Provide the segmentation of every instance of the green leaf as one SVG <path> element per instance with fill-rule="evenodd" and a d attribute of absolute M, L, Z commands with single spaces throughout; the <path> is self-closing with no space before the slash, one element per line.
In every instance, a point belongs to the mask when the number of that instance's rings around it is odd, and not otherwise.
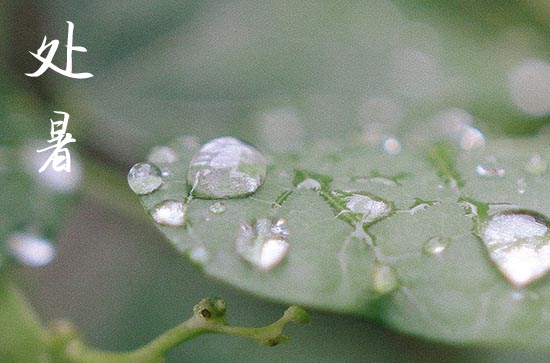
<path fill-rule="evenodd" d="M 380 149 L 349 142 L 327 152 L 322 145 L 304 150 L 298 155 L 273 155 L 265 183 L 251 197 L 223 200 L 225 212 L 215 214 L 208 208 L 217 201 L 188 198 L 189 186 L 185 183 L 188 163 L 194 151 L 178 148 L 179 162 L 157 164 L 165 174 L 164 183 L 157 191 L 140 197 L 142 204 L 150 214 L 163 200 L 174 199 L 186 203 L 185 225 L 179 227 L 156 225 L 175 247 L 203 267 L 205 273 L 258 295 L 279 301 L 369 317 L 402 331 L 432 339 L 456 343 L 503 344 L 550 347 L 546 317 L 550 311 L 550 277 L 544 277 L 522 288 L 511 285 L 497 269 L 479 237 L 479 227 L 488 215 L 505 210 L 530 210 L 550 217 L 550 201 L 548 197 L 549 173 L 532 167 L 534 154 L 543 161 L 550 160 L 550 149 L 546 135 L 530 139 L 490 140 L 484 148 L 465 152 L 448 143 L 403 142 L 403 152 L 393 156 Z M 290 249 L 285 259 L 269 271 L 259 270 L 238 255 L 235 242 L 242 224 L 251 224 L 259 218 L 286 219 Z M 386 211 L 369 219 L 364 210 L 349 210 L 352 196 L 377 202 L 387 207 Z M 447 241 L 446 249 L 438 255 L 427 255 L 425 244 L 434 237 Z M 296 184 L 308 178 L 319 178 L 320 190 L 297 188 Z M 505 171 L 503 176 L 480 176 L 476 170 L 479 165 Z M 520 194 L 517 181 L 521 179 L 525 190 Z M 478 215 L 474 215 L 472 208 L 478 206 Z"/>

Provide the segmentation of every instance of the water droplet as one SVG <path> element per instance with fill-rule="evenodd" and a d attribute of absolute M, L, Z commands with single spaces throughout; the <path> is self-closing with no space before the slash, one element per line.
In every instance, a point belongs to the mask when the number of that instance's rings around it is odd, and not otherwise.
<path fill-rule="evenodd" d="M 284 219 L 279 219 L 274 223 L 269 219 L 257 219 L 253 226 L 245 224 L 241 225 L 236 244 L 237 253 L 245 260 L 261 270 L 270 270 L 279 265 L 287 254 L 289 249 L 289 244 L 285 241 L 289 234 Z"/>
<path fill-rule="evenodd" d="M 41 267 L 49 264 L 55 259 L 56 251 L 51 242 L 41 237 L 29 232 L 23 233 L 16 233 L 10 236 L 7 243 L 10 253 L 21 263 L 31 267 Z"/>
<path fill-rule="evenodd" d="M 550 268 L 550 236 L 547 219 L 536 213 L 519 210 L 497 213 L 483 226 L 481 237 L 489 252 L 491 258 L 507 279 L 516 286 L 523 286 L 543 276 Z"/>
<path fill-rule="evenodd" d="M 171 148 L 167 146 L 157 146 L 152 149 L 147 158 L 148 161 L 155 163 L 172 163 L 178 160 L 178 157 L 175 151 Z"/>
<path fill-rule="evenodd" d="M 175 227 L 183 225 L 185 221 L 185 215 L 186 207 L 182 202 L 174 200 L 166 200 L 156 205 L 153 210 L 151 215 L 154 220 L 158 223 L 162 225 L 170 226 Z"/>
<path fill-rule="evenodd" d="M 505 169 L 501 168 L 497 165 L 496 159 L 494 157 L 490 157 L 487 161 L 487 164 L 485 165 L 480 164 L 476 166 L 476 172 L 479 176 L 484 177 L 501 177 L 505 176 Z"/>
<path fill-rule="evenodd" d="M 382 295 L 387 294 L 391 292 L 397 288 L 399 284 L 396 272 L 393 268 L 387 265 L 382 264 L 378 264 L 375 268 L 372 274 L 373 290 L 378 294 Z"/>
<path fill-rule="evenodd" d="M 226 209 L 226 207 L 224 203 L 220 201 L 217 201 L 209 206 L 210 213 L 211 212 L 215 214 L 219 214 L 223 213 Z"/>
<path fill-rule="evenodd" d="M 209 261 L 210 255 L 207 249 L 203 246 L 196 246 L 191 249 L 191 250 L 189 254 L 189 258 L 194 262 L 199 264 L 202 265 L 206 264 Z"/>
<path fill-rule="evenodd" d="M 320 182 L 316 180 L 311 178 L 307 178 L 301 182 L 297 185 L 297 189 L 311 190 L 320 191 L 322 187 Z"/>
<path fill-rule="evenodd" d="M 369 223 L 375 220 L 388 215 L 392 211 L 389 205 L 382 201 L 372 199 L 368 196 L 360 194 L 353 194 L 353 195 L 345 197 L 344 200 L 346 203 L 346 207 L 349 211 L 363 215 L 362 222 L 365 223 Z"/>
<path fill-rule="evenodd" d="M 472 126 L 468 126 L 464 131 L 461 136 L 460 141 L 460 145 L 462 149 L 467 151 L 472 150 L 479 149 L 485 145 L 485 137 L 483 133 L 479 130 Z"/>
<path fill-rule="evenodd" d="M 216 198 L 231 198 L 244 196 L 255 192 L 265 179 L 267 166 L 267 161 L 263 154 L 252 146 L 232 137 L 221 137 L 204 144 L 191 161 L 189 170 L 188 179 L 189 184 L 193 185 L 193 195 L 199 198 L 211 199 Z"/>
<path fill-rule="evenodd" d="M 539 155 L 541 154 L 533 154 L 525 166 L 525 170 L 531 174 L 539 176 L 545 173 L 547 169 L 547 162 Z"/>
<path fill-rule="evenodd" d="M 445 250 L 449 242 L 448 238 L 444 238 L 437 236 L 429 239 L 425 242 L 422 249 L 423 253 L 427 255 L 434 256 L 442 254 Z"/>
<path fill-rule="evenodd" d="M 518 192 L 521 194 L 524 194 L 526 190 L 527 184 L 526 179 L 522 177 L 518 179 L 516 183 Z"/>
<path fill-rule="evenodd" d="M 385 152 L 391 155 L 396 155 L 400 153 L 402 148 L 400 141 L 395 138 L 391 137 L 389 138 L 388 138 L 384 141 L 383 146 Z"/>
<path fill-rule="evenodd" d="M 161 185 L 163 181 L 161 172 L 159 168 L 155 165 L 151 163 L 138 163 L 133 166 L 128 173 L 127 180 L 130 187 L 135 193 L 140 195 L 144 194 L 148 194 L 158 189 Z"/>
<path fill-rule="evenodd" d="M 550 64 L 546 61 L 538 59 L 527 59 L 512 69 L 508 77 L 508 83 L 513 103 L 526 113 L 533 116 L 543 116 L 550 113 L 550 79 Z"/>

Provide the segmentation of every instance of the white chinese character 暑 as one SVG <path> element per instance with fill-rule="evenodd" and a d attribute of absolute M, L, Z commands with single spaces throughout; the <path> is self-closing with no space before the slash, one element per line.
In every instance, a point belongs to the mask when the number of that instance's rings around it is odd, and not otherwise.
<path fill-rule="evenodd" d="M 47 37 L 45 36 L 41 45 L 38 49 L 36 53 L 30 52 L 35 58 L 39 60 L 42 64 L 34 73 L 26 73 L 25 75 L 32 77 L 37 77 L 41 75 L 49 68 L 67 77 L 78 79 L 84 79 L 93 77 L 93 74 L 85 72 L 81 73 L 73 73 L 72 66 L 72 51 L 87 52 L 87 48 L 80 46 L 73 46 L 73 36 L 74 24 L 67 20 L 68 26 L 66 64 L 65 69 L 62 69 L 52 63 L 56 52 L 59 46 L 59 40 L 55 39 L 48 43 L 47 42 Z M 43 58 L 43 53 L 49 48 L 47 55 Z"/>
<path fill-rule="evenodd" d="M 69 117 L 68 113 L 60 111 L 53 111 L 57 114 L 63 115 L 63 120 L 58 121 L 54 121 L 50 119 L 51 123 L 51 129 L 50 133 L 51 137 L 48 143 L 56 143 L 46 148 L 37 150 L 38 153 L 53 149 L 51 155 L 42 166 L 39 170 L 40 174 L 51 164 L 53 169 L 56 171 L 64 170 L 70 173 L 70 155 L 69 151 L 65 146 L 69 143 L 77 141 L 73 138 L 71 133 L 66 133 Z"/>

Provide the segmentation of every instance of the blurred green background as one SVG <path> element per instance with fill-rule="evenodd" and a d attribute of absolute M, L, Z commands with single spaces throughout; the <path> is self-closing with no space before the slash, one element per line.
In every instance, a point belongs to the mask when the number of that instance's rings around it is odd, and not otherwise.
<path fill-rule="evenodd" d="M 2 143 L 19 144 L 31 136 L 46 140 L 52 110 L 63 110 L 71 114 L 69 129 L 78 141 L 70 149 L 78 153 L 86 170 L 81 199 L 70 215 L 61 220 L 62 227 L 57 240 L 58 258 L 52 265 L 40 269 L 18 268 L 14 274 L 44 322 L 61 316 L 73 321 L 92 345 L 104 349 L 128 350 L 139 346 L 187 317 L 195 303 L 203 296 L 221 296 L 227 301 L 231 323 L 256 326 L 275 320 L 286 307 L 251 297 L 207 278 L 163 241 L 124 182 L 131 164 L 144 160 L 150 148 L 182 135 L 196 135 L 202 140 L 226 134 L 240 137 L 270 151 L 286 151 L 327 138 L 355 138 L 370 131 L 375 122 L 384 122 L 391 133 L 400 136 L 426 125 L 439 112 L 453 107 L 464 109 L 476 117 L 476 125 L 488 134 L 531 134 L 550 122 L 548 101 L 527 97 L 538 90 L 550 98 L 550 4 L 546 1 L 363 1 L 339 3 L 330 1 L 112 1 L 0 0 L 0 68 L 2 72 Z M 289 327 L 290 344 L 269 349 L 238 338 L 202 336 L 170 352 L 167 362 L 368 362 L 409 361 L 418 362 L 504 362 L 547 361 L 545 352 L 516 351 L 506 347 L 487 348 L 446 346 L 396 334 L 368 321 L 313 311 L 311 325 Z M 87 47 L 88 53 L 73 53 L 74 72 L 93 72 L 93 79 L 71 80 L 51 71 L 36 79 L 23 76 L 39 67 L 28 51 L 36 51 L 45 35 L 65 43 L 68 19 L 75 24 L 74 44 Z M 540 62 L 530 89 L 518 68 L 531 60 Z M 64 66 L 64 50 L 60 46 L 55 64 Z M 389 100 L 376 109 L 372 100 Z"/>

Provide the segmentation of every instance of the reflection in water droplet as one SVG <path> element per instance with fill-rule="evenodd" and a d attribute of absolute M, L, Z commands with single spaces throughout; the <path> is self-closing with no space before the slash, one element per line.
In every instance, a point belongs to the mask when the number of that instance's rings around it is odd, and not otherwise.
<path fill-rule="evenodd" d="M 295 151 L 301 149 L 304 143 L 304 132 L 301 120 L 295 110 L 282 108 L 276 109 L 262 115 L 259 122 L 261 127 L 260 132 L 260 137 L 263 145 L 272 150 L 278 152 L 284 152 Z"/>
<path fill-rule="evenodd" d="M 424 243 L 422 250 L 424 254 L 434 256 L 442 254 L 445 250 L 449 242 L 448 238 L 444 238 L 437 236 L 431 238 Z"/>
<path fill-rule="evenodd" d="M 388 138 L 384 141 L 383 146 L 385 152 L 391 155 L 396 155 L 400 153 L 402 148 L 400 141 L 395 138 L 391 137 L 389 138 Z"/>
<path fill-rule="evenodd" d="M 539 176 L 545 173 L 547 169 L 547 164 L 546 160 L 543 159 L 540 154 L 533 154 L 525 166 L 525 170 L 531 174 Z"/>
<path fill-rule="evenodd" d="M 167 146 L 157 146 L 152 149 L 147 158 L 147 160 L 153 163 L 172 163 L 178 160 L 178 157 L 175 151 L 171 148 Z"/>
<path fill-rule="evenodd" d="M 482 239 L 489 252 L 491 258 L 496 264 L 499 269 L 511 283 L 517 286 L 523 286 L 543 276 L 550 268 L 550 236 L 547 220 L 538 214 L 524 211 L 512 211 L 495 214 L 483 227 Z"/>
<path fill-rule="evenodd" d="M 42 149 L 44 146 L 43 142 L 29 142 L 23 149 L 21 154 L 22 162 L 26 172 L 34 179 L 36 183 L 43 186 L 53 193 L 67 193 L 76 190 L 80 185 L 83 174 L 82 167 L 77 154 L 71 150 L 71 164 L 70 172 L 62 171 L 57 171 L 53 169 L 52 165 L 48 166 L 41 174 L 39 170 L 47 160 L 51 154 L 47 152 L 38 153 L 36 149 Z"/>
<path fill-rule="evenodd" d="M 521 194 L 524 194 L 526 190 L 527 184 L 526 179 L 522 177 L 518 179 L 516 183 L 518 192 Z"/>
<path fill-rule="evenodd" d="M 538 59 L 526 59 L 511 70 L 508 77 L 508 83 L 513 103 L 526 113 L 533 116 L 544 116 L 550 114 L 550 64 L 546 61 Z"/>
<path fill-rule="evenodd" d="M 220 214 L 224 212 L 225 212 L 226 208 L 225 204 L 223 202 L 219 201 L 217 201 L 209 206 L 210 213 L 211 212 L 215 214 Z"/>
<path fill-rule="evenodd" d="M 379 264 L 375 268 L 372 274 L 373 290 L 378 294 L 382 295 L 387 294 L 391 292 L 397 288 L 399 284 L 396 272 L 393 268 L 387 265 Z"/>
<path fill-rule="evenodd" d="M 171 226 L 175 227 L 183 225 L 185 221 L 185 213 L 186 207 L 182 202 L 174 200 L 167 200 L 160 203 L 154 207 L 151 215 L 154 221 L 162 225 Z"/>
<path fill-rule="evenodd" d="M 43 238 L 32 233 L 24 232 L 26 233 L 16 233 L 10 236 L 8 239 L 7 245 L 10 253 L 22 264 L 32 267 L 41 267 L 50 263 L 55 259 L 56 251 L 51 242 Z"/>
<path fill-rule="evenodd" d="M 161 185 L 163 181 L 161 172 L 159 168 L 155 165 L 151 163 L 138 163 L 133 166 L 128 173 L 127 180 L 130 187 L 135 193 L 140 195 L 144 194 L 148 194 L 158 189 Z"/>
<path fill-rule="evenodd" d="M 240 228 L 239 235 L 236 242 L 236 249 L 238 254 L 245 260 L 257 268 L 263 270 L 270 270 L 279 265 L 287 254 L 289 249 L 289 244 L 285 241 L 289 234 L 284 219 L 277 220 L 274 224 L 270 219 L 257 219 L 253 226 L 244 224 Z"/>
<path fill-rule="evenodd" d="M 204 144 L 191 160 L 188 176 L 188 183 L 193 186 L 193 195 L 199 198 L 231 198 L 244 196 L 255 192 L 265 179 L 267 167 L 267 160 L 256 148 L 232 137 L 221 137 Z"/>
<path fill-rule="evenodd" d="M 362 222 L 365 223 L 369 223 L 375 220 L 388 215 L 391 211 L 391 208 L 385 202 L 381 201 L 375 200 L 365 195 L 357 194 L 353 194 L 353 195 L 345 197 L 344 200 L 346 203 L 346 208 L 351 212 L 361 214 L 363 215 Z"/>
<path fill-rule="evenodd" d="M 320 182 L 316 180 L 311 178 L 307 178 L 297 185 L 297 189 L 313 190 L 318 191 L 322 189 Z"/>
<path fill-rule="evenodd" d="M 209 254 L 208 250 L 203 246 L 197 246 L 193 248 L 192 248 L 189 254 L 189 258 L 194 262 L 199 264 L 202 265 L 206 264 L 209 260 L 210 255 Z"/>

